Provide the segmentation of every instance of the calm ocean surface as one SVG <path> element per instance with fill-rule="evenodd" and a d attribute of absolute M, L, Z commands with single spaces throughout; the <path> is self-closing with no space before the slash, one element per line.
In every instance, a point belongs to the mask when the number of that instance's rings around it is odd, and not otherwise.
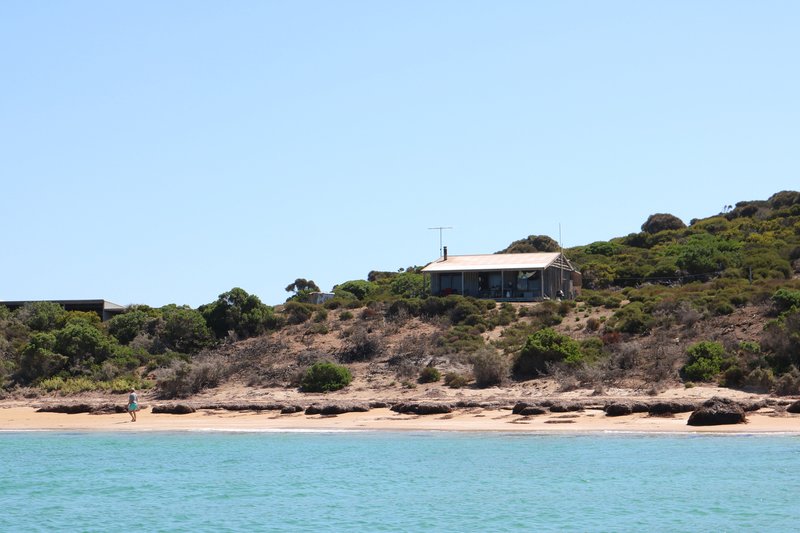
<path fill-rule="evenodd" d="M 800 531 L 800 436 L 594 435 L 572 436 L 406 432 L 283 433 L 155 433 L 119 434 L 35 432 L 0 432 L 0 531 L 456 531 Z"/>

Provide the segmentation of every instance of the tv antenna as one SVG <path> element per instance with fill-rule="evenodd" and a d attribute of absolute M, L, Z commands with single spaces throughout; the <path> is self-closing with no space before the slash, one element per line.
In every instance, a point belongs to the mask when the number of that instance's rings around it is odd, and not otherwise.
<path fill-rule="evenodd" d="M 442 234 L 443 230 L 445 230 L 454 229 L 451 227 L 444 227 L 441 226 L 437 227 L 430 227 L 427 229 L 432 230 L 437 230 L 439 231 L 440 251 L 440 258 L 443 254 L 442 239 Z"/>

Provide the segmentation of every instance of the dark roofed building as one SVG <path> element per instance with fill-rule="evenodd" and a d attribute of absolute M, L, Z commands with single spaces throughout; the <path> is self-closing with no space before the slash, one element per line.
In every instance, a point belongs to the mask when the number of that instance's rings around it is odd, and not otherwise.
<path fill-rule="evenodd" d="M 104 322 L 116 315 L 123 313 L 127 307 L 100 299 L 96 300 L 45 300 L 60 305 L 67 311 L 74 311 L 95 312 Z M 28 303 L 32 303 L 35 301 L 0 301 L 0 306 L 4 306 L 12 310 L 20 308 Z"/>

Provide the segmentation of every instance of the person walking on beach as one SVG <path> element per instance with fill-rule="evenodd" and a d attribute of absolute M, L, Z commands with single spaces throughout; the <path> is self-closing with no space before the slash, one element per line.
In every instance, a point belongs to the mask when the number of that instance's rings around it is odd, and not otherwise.
<path fill-rule="evenodd" d="M 137 420 L 136 416 L 136 412 L 139 409 L 138 404 L 138 395 L 133 387 L 130 391 L 128 402 L 128 411 L 130 415 L 133 423 Z"/>

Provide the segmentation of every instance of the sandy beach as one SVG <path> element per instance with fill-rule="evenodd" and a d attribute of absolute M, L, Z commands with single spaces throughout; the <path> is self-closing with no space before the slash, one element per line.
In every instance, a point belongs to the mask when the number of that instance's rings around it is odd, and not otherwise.
<path fill-rule="evenodd" d="M 371 409 L 370 411 L 327 416 L 298 413 L 287 415 L 271 411 L 246 411 L 202 410 L 185 415 L 167 414 L 152 414 L 150 407 L 139 412 L 137 422 L 131 422 L 127 413 L 91 414 L 87 413 L 71 414 L 38 412 L 32 407 L 0 407 L 0 431 L 29 431 L 33 430 L 123 432 L 168 431 L 341 431 L 363 430 L 402 431 L 467 431 L 554 433 L 625 432 L 666 433 L 692 432 L 701 433 L 800 433 L 800 414 L 776 413 L 767 408 L 748 414 L 746 424 L 697 427 L 686 425 L 690 413 L 681 413 L 669 416 L 652 416 L 642 413 L 616 417 L 607 416 L 601 409 L 590 409 L 575 413 L 551 413 L 533 416 L 515 415 L 508 409 L 458 409 L 451 413 L 421 416 L 396 413 L 386 408 Z"/>

